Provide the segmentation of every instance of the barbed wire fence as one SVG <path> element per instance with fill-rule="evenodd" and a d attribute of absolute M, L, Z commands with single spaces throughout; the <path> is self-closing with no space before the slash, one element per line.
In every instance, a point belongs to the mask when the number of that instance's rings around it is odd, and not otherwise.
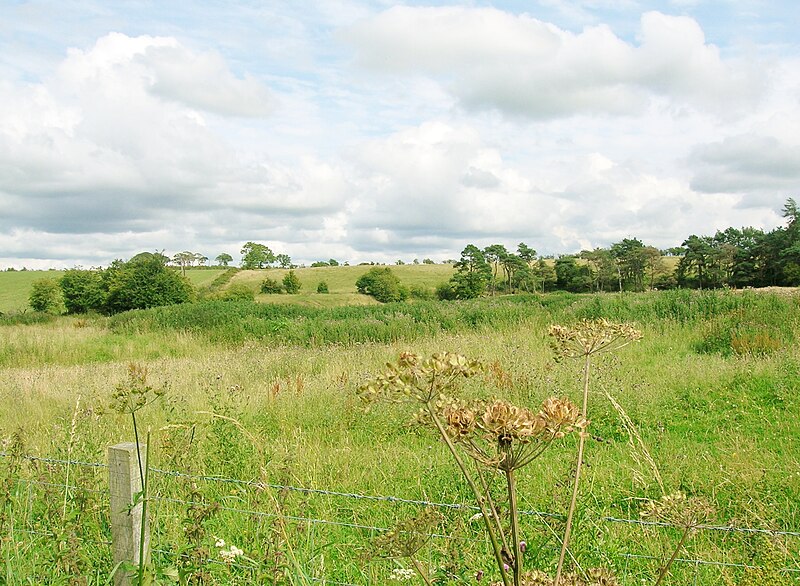
<path fill-rule="evenodd" d="M 177 555 L 174 543 L 175 531 L 164 528 L 170 518 L 178 527 L 187 507 L 209 505 L 209 500 L 192 500 L 171 489 L 170 482 L 204 483 L 216 487 L 216 511 L 228 518 L 249 519 L 261 524 L 277 521 L 295 524 L 302 532 L 332 530 L 345 545 L 338 549 L 333 561 L 363 566 L 363 550 L 372 538 L 391 529 L 390 523 L 378 524 L 361 518 L 398 518 L 397 514 L 371 515 L 369 508 L 380 507 L 417 509 L 431 508 L 467 525 L 479 515 L 479 507 L 469 504 L 340 491 L 219 476 L 195 474 L 149 467 L 160 488 L 150 498 L 154 538 L 151 548 L 152 554 L 169 558 Z M 701 525 L 696 528 L 701 544 L 682 553 L 674 559 L 673 584 L 737 584 L 722 578 L 745 572 L 757 577 L 759 571 L 779 573 L 787 584 L 800 584 L 800 531 L 768 528 L 719 525 Z M 668 542 L 670 533 L 682 529 L 671 524 L 616 516 L 598 515 L 586 521 L 607 547 L 612 544 L 609 559 L 615 559 L 614 568 L 623 584 L 641 584 L 640 576 L 643 569 L 652 571 L 665 561 L 664 553 L 657 555 L 647 549 L 637 549 L 652 532 L 664 532 L 666 537 L 655 541 Z M 50 495 L 63 494 L 65 511 L 67 495 L 84 494 L 103 501 L 107 495 L 108 463 L 23 455 L 19 459 L 46 467 L 55 474 L 58 468 L 86 469 L 93 480 L 89 486 L 78 484 L 75 473 L 67 483 L 44 477 L 27 478 L 20 476 L 5 480 L 22 488 L 30 507 L 36 490 Z M 544 535 L 564 519 L 560 513 L 524 509 L 520 515 L 529 520 L 529 525 L 538 524 Z M 456 542 L 457 546 L 484 540 L 479 526 L 475 531 L 427 533 L 432 541 Z M 367 580 L 357 582 L 325 577 L 323 564 L 300 560 L 306 567 L 315 566 L 313 574 L 304 577 L 309 581 L 336 586 L 360 586 L 377 582 Z M 26 515 L 15 528 L 16 535 L 45 540 L 60 536 L 32 521 L 32 515 Z M 761 547 L 769 548 L 779 564 L 769 568 L 758 555 L 733 557 L 726 545 L 740 545 L 749 542 L 751 553 Z M 110 532 L 83 539 L 95 547 L 112 547 Z M 268 495 L 266 507 L 251 508 L 246 505 L 253 494 Z M 208 565 L 237 566 L 237 562 L 209 556 Z M 296 495 L 300 500 L 287 507 L 288 495 Z M 247 539 L 246 531 L 229 539 Z M 0 459 L 10 458 L 11 454 L 0 452 Z M 312 503 L 311 499 L 325 501 L 322 505 Z M 324 547 L 317 545 L 311 550 L 322 551 Z M 243 527 L 243 523 L 233 522 L 233 527 Z M 245 550 L 248 543 L 236 543 Z M 757 579 L 751 578 L 749 584 L 758 584 Z M 244 572 L 249 566 L 238 564 Z M 331 544 L 321 537 L 326 547 Z"/>

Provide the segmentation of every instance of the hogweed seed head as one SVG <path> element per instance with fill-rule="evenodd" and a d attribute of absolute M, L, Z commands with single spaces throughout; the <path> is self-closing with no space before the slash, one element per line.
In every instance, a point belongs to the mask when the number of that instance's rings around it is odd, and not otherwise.
<path fill-rule="evenodd" d="M 426 403 L 456 385 L 457 379 L 472 377 L 481 372 L 483 367 L 480 362 L 468 359 L 462 355 L 446 352 L 436 353 L 426 358 L 410 352 L 404 352 L 399 357 L 396 364 L 388 364 L 385 372 L 377 375 L 359 387 L 358 393 L 363 402 L 368 404 L 379 402 L 397 403 L 407 401 Z"/>
<path fill-rule="evenodd" d="M 601 352 L 615 350 L 642 338 L 641 332 L 630 325 L 611 322 L 603 318 L 592 320 L 584 319 L 573 326 L 552 325 L 549 329 L 551 344 L 557 359 L 585 356 Z"/>
<path fill-rule="evenodd" d="M 386 532 L 374 540 L 373 544 L 377 555 L 390 558 L 412 558 L 431 539 L 433 530 L 441 523 L 443 516 L 432 508 L 427 508 L 415 517 L 401 521 L 392 529 Z"/>
<path fill-rule="evenodd" d="M 694 528 L 707 522 L 714 515 L 714 509 L 708 501 L 702 497 L 687 497 L 683 492 L 676 492 L 662 496 L 660 499 L 646 501 L 640 512 L 640 516 L 646 519 L 685 528 Z"/>
<path fill-rule="evenodd" d="M 130 362 L 127 369 L 128 380 L 117 385 L 112 393 L 110 406 L 112 410 L 125 414 L 132 414 L 165 394 L 166 390 L 162 388 L 155 388 L 147 383 L 148 372 L 146 367 Z"/>
<path fill-rule="evenodd" d="M 501 444 L 514 441 L 527 442 L 532 438 L 544 431 L 545 425 L 543 420 L 527 408 L 516 406 L 504 400 L 496 400 L 487 405 L 484 412 L 478 421 L 478 425 L 488 437 L 498 440 Z"/>
<path fill-rule="evenodd" d="M 568 399 L 562 398 L 551 397 L 544 401 L 538 415 L 543 420 L 545 429 L 555 437 L 560 438 L 566 434 L 576 429 L 583 431 L 588 427 L 589 421 L 582 416 L 578 407 Z"/>

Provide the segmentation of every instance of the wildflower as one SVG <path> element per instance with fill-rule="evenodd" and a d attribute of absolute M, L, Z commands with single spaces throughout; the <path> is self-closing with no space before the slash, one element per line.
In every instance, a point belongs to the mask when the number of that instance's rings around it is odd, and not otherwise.
<path fill-rule="evenodd" d="M 234 562 L 236 558 L 244 555 L 244 551 L 233 545 L 232 544 L 228 550 L 223 549 L 219 551 L 220 556 L 225 563 L 230 564 Z"/>
<path fill-rule="evenodd" d="M 395 581 L 404 581 L 413 579 L 415 573 L 413 569 L 403 568 L 396 568 L 390 573 L 389 579 Z"/>
<path fill-rule="evenodd" d="M 525 552 L 527 548 L 527 544 L 526 541 L 522 540 L 524 541 L 520 541 L 519 548 L 520 552 L 524 553 Z"/>
<path fill-rule="evenodd" d="M 225 547 L 225 543 L 224 539 L 216 537 L 213 538 L 217 541 L 215 541 L 215 547 L 219 548 L 223 548 Z"/>

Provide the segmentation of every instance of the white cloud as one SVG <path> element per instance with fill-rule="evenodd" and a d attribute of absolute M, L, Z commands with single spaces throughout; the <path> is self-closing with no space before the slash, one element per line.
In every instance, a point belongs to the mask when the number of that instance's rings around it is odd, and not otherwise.
<path fill-rule="evenodd" d="M 495 108 L 508 113 L 539 118 L 561 117 L 581 113 L 635 114 L 641 112 L 652 96 L 665 95 L 694 106 L 716 110 L 742 109 L 759 97 L 764 81 L 757 69 L 743 62 L 723 62 L 716 47 L 707 44 L 701 28 L 692 18 L 669 16 L 655 12 L 642 14 L 638 47 L 622 40 L 606 25 L 588 26 L 577 35 L 526 15 L 515 15 L 491 8 L 436 7 L 418 8 L 399 6 L 387 10 L 346 30 L 342 35 L 355 47 L 359 61 L 365 67 L 386 72 L 436 75 L 467 108 Z"/>

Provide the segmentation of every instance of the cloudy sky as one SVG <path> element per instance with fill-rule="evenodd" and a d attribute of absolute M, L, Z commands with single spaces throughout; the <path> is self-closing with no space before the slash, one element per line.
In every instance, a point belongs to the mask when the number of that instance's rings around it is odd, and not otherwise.
<path fill-rule="evenodd" d="M 169 0 L 1 0 L 0 5 L 0 268 L 96 266 L 146 250 L 195 251 L 212 258 L 225 251 L 237 260 L 244 241 L 259 241 L 299 263 L 331 258 L 352 262 L 456 258 L 467 243 L 517 245 L 521 240 L 543 254 L 575 252 L 633 237 L 663 248 L 680 244 L 690 234 L 710 234 L 730 226 L 777 227 L 785 198 L 800 196 L 800 2 L 793 0 L 530 0 L 396 3 L 382 0 Z"/>

